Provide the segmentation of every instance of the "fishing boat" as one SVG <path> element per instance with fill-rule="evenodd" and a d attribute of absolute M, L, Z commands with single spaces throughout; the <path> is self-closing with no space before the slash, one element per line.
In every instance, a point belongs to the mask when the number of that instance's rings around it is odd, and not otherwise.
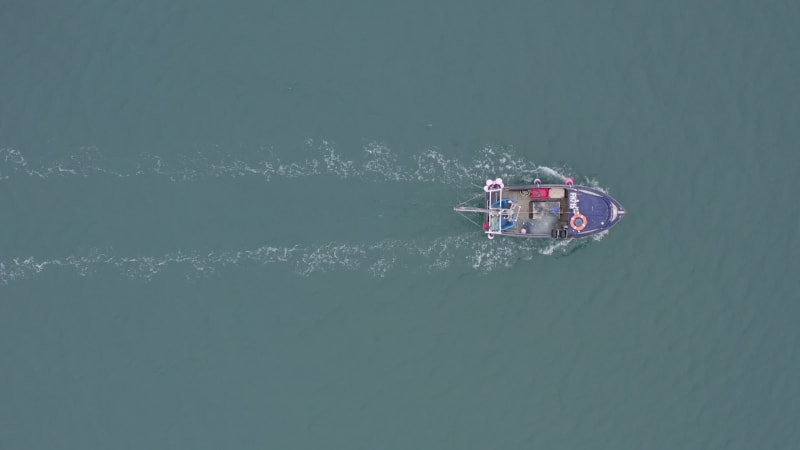
<path fill-rule="evenodd" d="M 541 184 L 541 180 L 536 179 L 533 184 L 505 186 L 501 177 L 493 180 L 487 180 L 482 193 L 455 207 L 455 211 L 461 213 L 482 213 L 484 218 L 482 226 L 483 231 L 491 240 L 496 236 L 506 236 L 526 238 L 546 238 L 565 239 L 589 237 L 609 229 L 618 223 L 625 215 L 625 211 L 621 204 L 606 193 L 595 188 L 575 185 L 573 178 L 566 178 L 563 184 Z M 484 207 L 472 207 L 465 204 L 481 197 L 485 198 Z"/>

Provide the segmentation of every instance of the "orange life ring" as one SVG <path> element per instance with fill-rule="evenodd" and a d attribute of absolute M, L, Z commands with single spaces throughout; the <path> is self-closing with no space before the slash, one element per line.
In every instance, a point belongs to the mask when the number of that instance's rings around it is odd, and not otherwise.
<path fill-rule="evenodd" d="M 585 228 L 587 224 L 587 220 L 585 216 L 581 214 L 577 214 L 572 216 L 570 220 L 570 225 L 573 229 L 577 231 L 581 231 Z"/>

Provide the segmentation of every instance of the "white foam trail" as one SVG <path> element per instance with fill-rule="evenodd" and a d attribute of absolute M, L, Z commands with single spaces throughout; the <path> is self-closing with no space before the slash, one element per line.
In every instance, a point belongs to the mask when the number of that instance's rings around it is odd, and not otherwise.
<path fill-rule="evenodd" d="M 162 176 L 177 182 L 188 181 L 204 177 L 237 177 L 260 176 L 268 180 L 325 175 L 341 178 L 356 178 L 369 182 L 394 182 L 435 183 L 467 189 L 489 177 L 502 177 L 509 182 L 531 182 L 537 177 L 548 183 L 560 182 L 572 173 L 569 168 L 536 165 L 509 148 L 490 146 L 481 149 L 473 160 L 465 161 L 450 157 L 435 147 L 402 159 L 383 143 L 373 141 L 366 144 L 360 158 L 348 159 L 329 141 L 307 139 L 300 157 L 292 161 L 283 161 L 271 148 L 261 147 L 248 159 L 236 158 L 235 154 L 215 146 L 168 159 L 159 155 L 141 154 L 135 160 L 112 163 L 95 146 L 84 147 L 64 159 L 47 163 L 30 161 L 20 150 L 9 148 L 0 148 L 0 181 L 21 176 L 42 178 L 104 175 L 124 178 L 140 176 Z M 188 274 L 210 274 L 228 266 L 282 263 L 290 265 L 298 275 L 308 276 L 314 273 L 335 270 L 363 270 L 374 276 L 384 276 L 396 267 L 411 267 L 426 271 L 442 270 L 468 262 L 466 266 L 483 274 L 530 259 L 536 255 L 555 256 L 568 254 L 583 245 L 573 241 L 510 239 L 487 240 L 480 232 L 456 236 L 416 241 L 382 240 L 370 244 L 333 242 L 323 245 L 280 247 L 268 246 L 247 250 L 215 252 L 204 254 L 194 251 L 173 252 L 157 256 L 120 256 L 98 250 L 82 256 L 74 255 L 61 258 L 16 258 L 0 262 L 0 284 L 58 267 L 69 268 L 84 276 L 111 269 L 131 278 L 148 279 L 169 267 L 188 267 Z M 590 186 L 600 188 L 596 180 L 586 179 Z M 602 239 L 605 233 L 594 238 Z"/>
<path fill-rule="evenodd" d="M 363 146 L 360 156 L 349 160 L 333 143 L 326 140 L 307 139 L 298 151 L 291 152 L 300 156 L 293 160 L 285 160 L 277 156 L 273 147 L 262 147 L 252 150 L 231 151 L 217 146 L 208 146 L 191 152 L 169 157 L 145 152 L 131 159 L 110 159 L 95 146 L 83 147 L 61 159 L 49 161 L 33 161 L 16 148 L 0 148 L 0 180 L 23 176 L 47 179 L 53 177 L 86 177 L 100 175 L 124 178 L 142 176 L 162 176 L 177 182 L 194 180 L 205 177 L 227 177 L 234 178 L 256 176 L 269 180 L 275 178 L 296 178 L 323 175 L 345 178 L 360 178 L 365 181 L 380 182 L 386 181 L 435 183 L 462 186 L 480 183 L 486 178 L 502 177 L 510 182 L 531 182 L 537 177 L 546 182 L 560 182 L 568 176 L 576 177 L 569 168 L 536 165 L 525 156 L 519 155 L 511 148 L 490 145 L 480 149 L 473 160 L 461 160 L 450 157 L 436 147 L 402 157 L 380 141 L 372 141 Z M 592 186 L 600 187 L 596 180 L 587 180 Z"/>
<path fill-rule="evenodd" d="M 565 255 L 582 245 L 572 240 L 559 241 L 503 238 L 488 240 L 480 231 L 463 234 L 438 238 L 406 241 L 398 240 L 382 240 L 369 243 L 332 242 L 316 245 L 273 246 L 267 245 L 251 249 L 206 252 L 192 251 L 177 251 L 159 255 L 116 255 L 109 251 L 95 250 L 87 254 L 53 258 L 26 257 L 0 261 L 0 284 L 6 284 L 56 269 L 70 269 L 80 276 L 120 275 L 132 279 L 149 280 L 168 269 L 179 269 L 187 277 L 208 276 L 229 268 L 278 264 L 287 265 L 298 277 L 334 271 L 362 271 L 374 277 L 383 277 L 397 268 L 420 273 L 430 273 L 452 268 L 485 274 L 530 260 L 537 256 Z"/>
<path fill-rule="evenodd" d="M 541 166 L 540 169 L 541 173 L 549 177 L 558 179 L 562 180 L 568 177 L 562 170 L 545 166 Z"/>
<path fill-rule="evenodd" d="M 541 250 L 541 254 L 549 256 L 554 254 L 563 253 L 567 250 L 570 245 L 574 243 L 573 240 L 554 240 Z"/>

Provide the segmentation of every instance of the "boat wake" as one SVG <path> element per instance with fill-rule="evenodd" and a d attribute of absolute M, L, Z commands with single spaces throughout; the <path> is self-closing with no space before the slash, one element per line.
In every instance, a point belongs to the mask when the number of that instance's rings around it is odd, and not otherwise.
<path fill-rule="evenodd" d="M 536 165 L 527 157 L 517 154 L 513 148 L 488 145 L 478 151 L 475 158 L 465 161 L 449 157 L 439 149 L 433 148 L 401 157 L 382 142 L 372 141 L 363 145 L 360 152 L 340 151 L 335 144 L 326 140 L 307 139 L 298 149 L 281 149 L 280 153 L 285 154 L 292 150 L 293 160 L 284 160 L 273 147 L 260 147 L 256 149 L 226 149 L 219 146 L 198 147 L 186 153 L 168 156 L 143 152 L 134 157 L 110 155 L 93 146 L 83 147 L 57 159 L 48 160 L 40 156 L 35 157 L 14 148 L 0 148 L 0 181 L 21 177 L 50 178 L 102 176 L 125 178 L 148 176 L 164 177 L 176 182 L 185 182 L 210 177 L 261 177 L 266 180 L 327 175 L 343 179 L 356 178 L 366 182 L 401 181 L 446 184 L 460 187 L 481 185 L 486 177 L 502 177 L 511 182 L 530 183 L 537 177 L 546 182 L 560 182 L 568 176 L 585 185 L 600 188 L 596 180 L 585 178 L 581 179 L 567 167 L 552 167 Z"/>
<path fill-rule="evenodd" d="M 330 141 L 307 139 L 292 161 L 279 158 L 273 148 L 260 148 L 255 151 L 230 151 L 215 146 L 203 148 L 187 154 L 170 157 L 142 153 L 132 160 L 112 159 L 95 147 L 85 147 L 57 161 L 31 157 L 16 149 L 0 147 L 0 184 L 22 178 L 46 180 L 70 177 L 164 177 L 175 182 L 189 182 L 207 177 L 261 177 L 265 180 L 324 176 L 378 183 L 393 182 L 431 183 L 469 190 L 480 184 L 488 177 L 502 177 L 510 182 L 530 183 L 537 177 L 546 182 L 560 182 L 569 175 L 584 184 L 602 189 L 596 180 L 580 177 L 567 167 L 553 167 L 536 165 L 510 148 L 486 145 L 467 161 L 451 157 L 434 148 L 402 157 L 380 142 L 367 142 L 356 157 L 346 157 Z M 485 273 L 513 267 L 517 262 L 540 256 L 556 257 L 567 255 L 586 245 L 585 241 L 566 241 L 502 239 L 490 241 L 478 231 L 449 236 L 357 242 L 299 243 L 289 246 L 266 245 L 248 249 L 211 251 L 185 250 L 166 252 L 159 255 L 118 255 L 111 249 L 96 249 L 87 253 L 57 257 L 16 257 L 0 259 L 0 285 L 45 273 L 68 270 L 82 276 L 112 275 L 141 280 L 149 280 L 166 272 L 179 273 L 188 278 L 210 276 L 235 267 L 253 267 L 283 265 L 299 276 L 335 271 L 362 271 L 376 277 L 383 277 L 399 269 L 425 273 L 454 268 Z M 463 220 L 453 214 L 453 220 Z"/>
<path fill-rule="evenodd" d="M 85 277 L 118 277 L 136 280 L 148 281 L 160 275 L 173 276 L 177 273 L 189 280 L 222 274 L 237 268 L 263 268 L 267 270 L 275 265 L 282 265 L 297 276 L 311 276 L 315 274 L 338 271 L 354 271 L 363 272 L 377 278 L 385 277 L 396 271 L 427 274 L 449 269 L 485 274 L 499 270 L 509 270 L 520 262 L 543 256 L 552 257 L 566 256 L 586 245 L 585 241 L 572 240 L 545 242 L 530 240 L 509 239 L 489 241 L 480 233 L 469 233 L 432 239 L 402 240 L 381 240 L 369 243 L 332 242 L 316 245 L 273 246 L 269 245 L 248 249 L 204 252 L 196 251 L 176 251 L 159 255 L 115 255 L 113 251 L 96 249 L 85 254 L 53 258 L 24 257 L 0 260 L 0 285 L 38 276 L 45 273 L 66 271 Z M 603 239 L 600 235 L 593 240 Z"/>

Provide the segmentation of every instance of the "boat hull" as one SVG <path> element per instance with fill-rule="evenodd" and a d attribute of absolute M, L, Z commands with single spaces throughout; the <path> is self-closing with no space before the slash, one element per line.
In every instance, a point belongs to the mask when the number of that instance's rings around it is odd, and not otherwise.
<path fill-rule="evenodd" d="M 499 235 L 522 238 L 574 239 L 593 236 L 612 228 L 625 216 L 625 210 L 619 202 L 606 193 L 595 188 L 571 185 L 536 185 L 509 185 L 486 192 L 483 230 L 491 238 Z"/>

